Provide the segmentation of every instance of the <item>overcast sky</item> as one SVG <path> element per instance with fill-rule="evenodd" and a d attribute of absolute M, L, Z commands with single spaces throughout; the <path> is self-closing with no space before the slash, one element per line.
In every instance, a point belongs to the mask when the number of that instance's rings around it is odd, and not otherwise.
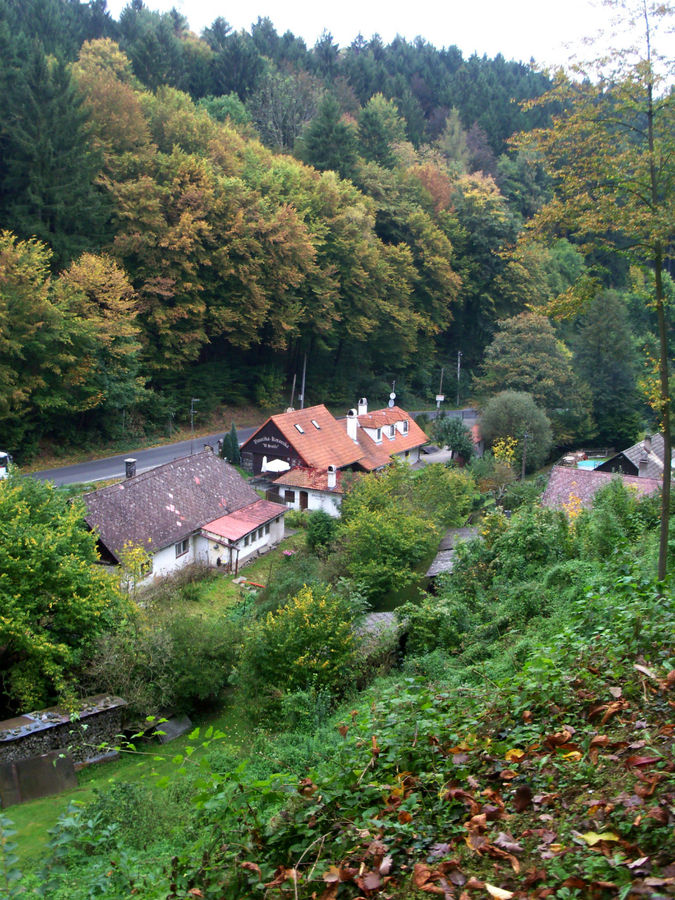
<path fill-rule="evenodd" d="M 492 57 L 501 52 L 507 58 L 529 63 L 530 58 L 543 65 L 567 65 L 573 53 L 581 50 L 584 37 L 597 32 L 606 23 L 607 13 L 593 0 L 479 0 L 412 0 L 404 3 L 397 0 L 343 0 L 326 4 L 315 0 L 254 0 L 229 4 L 216 0 L 145 0 L 148 8 L 167 12 L 173 5 L 186 16 L 193 31 L 198 33 L 220 15 L 235 29 L 247 28 L 260 17 L 269 17 L 280 34 L 288 30 L 302 37 L 311 48 L 324 29 L 330 31 L 340 47 L 348 46 L 360 32 L 367 39 L 377 32 L 387 44 L 398 34 L 408 39 L 421 36 L 438 48 L 457 44 L 466 58 L 474 52 Z M 127 0 L 108 0 L 108 7 L 115 19 L 127 4 Z"/>

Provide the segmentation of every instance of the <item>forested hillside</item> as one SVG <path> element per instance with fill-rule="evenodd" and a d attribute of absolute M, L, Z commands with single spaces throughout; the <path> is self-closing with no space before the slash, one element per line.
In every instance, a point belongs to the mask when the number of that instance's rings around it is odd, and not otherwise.
<path fill-rule="evenodd" d="M 42 441 L 109 440 L 166 428 L 186 417 L 191 397 L 199 397 L 203 415 L 227 401 L 280 409 L 289 402 L 291 381 L 307 356 L 308 402 L 352 403 L 357 395 L 383 400 L 393 378 L 403 405 L 431 402 L 443 367 L 452 372 L 462 352 L 462 383 L 449 383 L 466 400 L 500 321 L 549 302 L 593 274 L 595 302 L 552 333 L 567 364 L 575 370 L 573 421 L 556 433 L 559 447 L 587 439 L 613 444 L 650 422 L 636 384 L 655 329 L 654 312 L 644 298 L 650 285 L 633 280 L 620 254 L 571 241 L 563 228 L 548 245 L 520 242 L 524 227 L 552 195 L 539 150 L 509 144 L 512 135 L 546 125 L 560 102 L 526 105 L 552 87 L 548 77 L 502 57 L 465 59 L 456 47 L 438 49 L 423 41 L 362 39 L 340 49 L 326 33 L 314 47 L 260 19 L 246 32 L 233 32 L 221 17 L 197 37 L 179 13 L 157 14 L 134 0 L 115 22 L 102 0 L 0 0 L 0 431 L 4 447 L 25 460 Z M 601 354 L 607 337 L 605 310 L 612 312 L 611 349 Z"/>

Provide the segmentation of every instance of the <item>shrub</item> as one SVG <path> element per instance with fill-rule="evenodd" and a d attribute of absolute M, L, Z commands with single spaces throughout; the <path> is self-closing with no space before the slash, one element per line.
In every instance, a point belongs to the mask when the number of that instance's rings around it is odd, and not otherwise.
<path fill-rule="evenodd" d="M 291 601 L 274 613 L 270 612 L 264 619 L 253 622 L 247 629 L 238 663 L 237 680 L 248 697 L 272 714 L 279 714 L 273 707 L 284 694 L 302 691 L 326 691 L 334 698 L 341 696 L 352 679 L 357 663 L 357 643 L 353 626 L 362 609 L 347 592 L 304 586 Z"/>
<path fill-rule="evenodd" d="M 332 542 L 335 536 L 336 528 L 336 522 L 334 518 L 327 513 L 321 510 L 316 510 L 310 514 L 307 526 L 307 543 L 310 549 L 315 552 L 320 551 L 324 551 Z"/>

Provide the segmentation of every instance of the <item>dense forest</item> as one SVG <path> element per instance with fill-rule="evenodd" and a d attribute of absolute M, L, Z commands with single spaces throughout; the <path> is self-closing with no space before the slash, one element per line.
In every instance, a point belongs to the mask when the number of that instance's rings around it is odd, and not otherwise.
<path fill-rule="evenodd" d="M 431 403 L 444 367 L 447 389 L 464 401 L 505 385 L 483 368 L 486 349 L 527 310 L 547 311 L 547 304 L 581 284 L 593 284 L 584 307 L 549 329 L 562 373 L 547 412 L 571 413 L 554 429 L 558 447 L 589 440 L 608 445 L 626 443 L 652 421 L 637 384 L 654 349 L 655 311 L 647 301 L 650 275 L 638 277 L 621 254 L 575 238 L 567 228 L 523 244 L 524 228 L 551 198 L 554 184 L 537 149 L 510 139 L 546 125 L 561 101 L 538 102 L 554 85 L 546 75 L 501 57 L 464 59 L 456 47 L 437 49 L 424 41 L 362 39 L 340 49 L 326 32 L 312 49 L 290 32 L 280 36 L 267 18 L 238 33 L 219 17 L 197 37 L 177 11 L 161 15 L 132 0 L 115 22 L 102 0 L 0 0 L 0 430 L 3 446 L 22 462 L 43 443 L 101 442 L 168 429 L 187 416 L 191 397 L 199 397 L 202 416 L 228 402 L 278 410 L 288 405 L 292 379 L 307 358 L 307 401 L 350 405 L 358 395 L 383 400 L 393 379 L 402 405 Z M 514 350 L 521 359 L 539 351 L 526 343 Z"/>

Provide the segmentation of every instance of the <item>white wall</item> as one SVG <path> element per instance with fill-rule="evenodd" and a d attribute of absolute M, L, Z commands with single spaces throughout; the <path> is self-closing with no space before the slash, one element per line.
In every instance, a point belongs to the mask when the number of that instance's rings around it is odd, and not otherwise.
<path fill-rule="evenodd" d="M 148 577 L 163 577 L 174 573 L 185 567 L 190 565 L 198 561 L 198 552 L 196 548 L 197 535 L 193 535 L 188 538 L 188 552 L 177 557 L 174 543 L 160 550 L 153 555 L 153 567 L 152 572 Z"/>
<path fill-rule="evenodd" d="M 308 502 L 307 509 L 310 511 L 321 510 L 334 517 L 339 517 L 342 495 L 326 492 L 307 490 Z M 300 510 L 300 489 L 296 488 L 286 488 L 279 486 L 283 502 L 290 508 L 296 510 Z M 286 500 L 286 492 L 293 490 L 295 497 L 293 502 Z"/>

